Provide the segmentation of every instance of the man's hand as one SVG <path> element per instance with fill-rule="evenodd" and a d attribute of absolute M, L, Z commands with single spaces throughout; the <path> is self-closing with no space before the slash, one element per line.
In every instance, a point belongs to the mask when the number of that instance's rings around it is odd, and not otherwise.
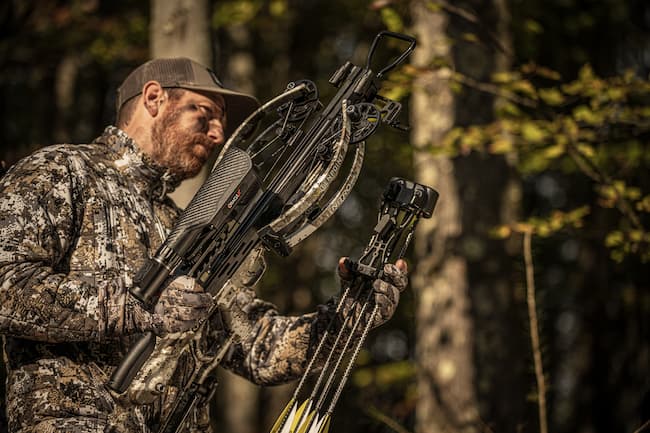
<path fill-rule="evenodd" d="M 194 279 L 184 276 L 179 276 L 171 281 L 171 282 L 163 292 L 155 308 L 153 316 L 153 331 L 156 335 L 187 331 L 198 323 L 203 318 L 207 317 L 208 311 L 213 303 L 212 296 L 204 292 L 202 288 Z"/>
<path fill-rule="evenodd" d="M 405 260 L 400 259 L 394 264 L 386 264 L 384 267 L 384 276 L 380 279 L 373 281 L 374 303 L 378 306 L 378 310 L 372 325 L 373 328 L 381 325 L 390 319 L 393 315 L 399 302 L 400 293 L 405 289 L 408 283 L 408 279 L 407 275 L 408 267 Z M 342 312 L 344 318 L 350 314 L 354 314 L 354 320 L 347 325 L 351 326 L 358 320 L 361 313 L 362 305 L 366 298 L 363 294 L 357 302 L 354 301 L 354 295 L 352 292 L 346 299 Z M 353 277 L 346 265 L 346 258 L 339 259 L 338 272 L 342 281 L 350 281 Z M 364 312 L 363 320 L 365 324 L 369 318 L 372 311 L 372 306 L 368 306 Z"/>

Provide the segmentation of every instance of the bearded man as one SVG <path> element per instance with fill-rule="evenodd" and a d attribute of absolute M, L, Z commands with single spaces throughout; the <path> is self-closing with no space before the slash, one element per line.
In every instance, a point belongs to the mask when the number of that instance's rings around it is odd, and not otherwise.
<path fill-rule="evenodd" d="M 153 314 L 145 310 L 129 293 L 136 272 L 157 249 L 181 212 L 166 195 L 182 180 L 196 175 L 210 155 L 258 105 L 254 97 L 226 89 L 211 70 L 187 58 L 155 59 L 139 67 L 128 76 L 117 92 L 117 126 L 110 126 L 91 144 L 49 146 L 16 163 L 0 181 L 0 332 L 4 336 L 7 365 L 7 410 L 10 432 L 148 432 L 159 424 L 161 415 L 174 403 L 174 392 L 166 392 L 149 405 L 133 405 L 106 390 L 105 383 L 139 335 L 152 330 L 157 336 L 189 329 L 204 319 L 214 300 L 192 279 L 183 276 L 171 277 Z M 317 312 L 295 317 L 279 316 L 274 306 L 257 298 L 250 282 L 240 286 L 241 294 L 232 308 L 241 310 L 234 315 L 253 331 L 232 350 L 221 365 L 259 384 L 281 383 L 299 377 L 330 320 L 336 315 L 333 300 L 318 308 Z M 406 264 L 388 265 L 384 279 L 374 282 L 381 313 L 373 325 L 377 326 L 391 317 L 406 283 Z M 191 416 L 187 431 L 211 431 L 206 405 Z M 255 266 L 264 267 L 260 257 Z M 179 389 L 172 384 L 165 389 Z"/>

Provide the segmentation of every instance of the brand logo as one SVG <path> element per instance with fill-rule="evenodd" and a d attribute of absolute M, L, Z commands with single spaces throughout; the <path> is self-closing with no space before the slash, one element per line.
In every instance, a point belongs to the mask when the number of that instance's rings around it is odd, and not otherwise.
<path fill-rule="evenodd" d="M 238 189 L 237 191 L 230 200 L 227 205 L 227 209 L 231 209 L 240 197 L 241 195 L 241 189 Z"/>

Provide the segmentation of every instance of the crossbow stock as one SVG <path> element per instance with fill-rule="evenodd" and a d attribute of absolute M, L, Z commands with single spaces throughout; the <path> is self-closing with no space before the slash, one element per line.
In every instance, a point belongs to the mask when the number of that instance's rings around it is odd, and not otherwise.
<path fill-rule="evenodd" d="M 349 195 L 359 175 L 364 155 L 364 142 L 383 123 L 404 130 L 397 120 L 402 105 L 378 94 L 383 76 L 405 60 L 415 47 L 415 39 L 406 35 L 384 31 L 376 36 L 370 48 L 365 67 L 359 67 L 347 62 L 335 71 L 329 82 L 339 90 L 326 106 L 320 101 L 316 85 L 308 79 L 289 83 L 285 91 L 261 106 L 240 125 L 225 144 L 210 174 L 181 215 L 164 242 L 138 272 L 131 292 L 149 311 L 153 310 L 170 277 L 185 275 L 195 278 L 216 301 L 213 311 L 227 310 L 237 291 L 232 279 L 258 245 L 284 256 L 331 217 Z M 138 340 L 116 369 L 107 385 L 114 393 L 137 404 L 145 404 L 162 395 L 183 356 L 191 356 L 195 366 L 185 389 L 179 391 L 180 396 L 157 432 L 177 432 L 192 408 L 214 390 L 213 372 L 235 340 L 250 330 L 234 330 L 218 348 L 204 349 L 201 344 L 206 321 L 190 331 L 157 339 L 153 333 L 147 333 Z M 409 44 L 399 56 L 377 73 L 370 69 L 374 53 L 380 41 L 385 38 L 396 39 Z"/>

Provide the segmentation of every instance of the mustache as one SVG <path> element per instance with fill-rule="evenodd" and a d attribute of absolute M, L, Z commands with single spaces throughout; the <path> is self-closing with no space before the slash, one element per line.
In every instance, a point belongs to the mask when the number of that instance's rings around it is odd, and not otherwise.
<path fill-rule="evenodd" d="M 188 138 L 188 142 L 195 144 L 199 144 L 211 150 L 216 146 L 214 142 L 202 132 L 195 132 L 189 134 Z"/>

